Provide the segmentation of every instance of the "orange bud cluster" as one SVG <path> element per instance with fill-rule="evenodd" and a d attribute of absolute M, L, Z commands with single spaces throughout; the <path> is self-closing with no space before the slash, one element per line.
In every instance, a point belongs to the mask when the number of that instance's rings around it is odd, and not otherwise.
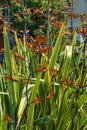
<path fill-rule="evenodd" d="M 16 52 L 15 53 L 14 52 L 15 56 L 22 60 L 25 60 L 25 58 L 20 54 Z"/>
<path fill-rule="evenodd" d="M 35 99 L 30 103 L 32 103 L 36 104 L 36 105 L 40 103 L 40 101 L 44 100 L 45 102 L 46 99 L 50 99 L 54 94 L 52 93 L 50 94 L 44 98 L 41 97 L 40 99 L 40 97 Z"/>
<path fill-rule="evenodd" d="M 8 115 L 6 115 L 4 120 L 8 122 L 12 121 L 11 117 L 7 114 Z"/>
<path fill-rule="evenodd" d="M 61 83 L 63 83 L 65 85 L 72 86 L 70 85 L 74 86 L 74 82 L 70 82 L 67 78 L 66 80 L 61 79 Z M 85 86 L 82 84 L 78 84 L 78 88 L 83 88 Z"/>
<path fill-rule="evenodd" d="M 35 38 L 34 39 L 31 35 L 30 39 L 32 43 L 28 42 L 26 42 L 26 46 L 32 50 L 37 54 L 46 53 L 44 52 L 48 52 L 53 49 L 51 48 L 53 47 L 46 45 L 48 46 L 44 46 L 44 44 L 46 44 L 48 39 L 47 35 L 45 38 L 40 37 L 42 36 L 38 36 Z"/>
<path fill-rule="evenodd" d="M 13 81 L 18 81 L 10 74 L 6 74 L 5 77 L 6 78 Z"/>
<path fill-rule="evenodd" d="M 87 28 L 83 27 L 82 26 L 82 30 L 80 31 L 82 35 L 87 36 Z"/>

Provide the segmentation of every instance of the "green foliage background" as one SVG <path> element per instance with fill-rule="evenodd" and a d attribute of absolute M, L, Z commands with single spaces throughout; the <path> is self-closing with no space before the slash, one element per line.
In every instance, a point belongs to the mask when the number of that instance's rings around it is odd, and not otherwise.
<path fill-rule="evenodd" d="M 57 22 L 62 22 L 61 27 L 59 28 L 52 27 L 50 19 L 47 17 L 49 12 L 49 5 L 48 1 L 40 1 L 42 0 L 31 1 L 25 0 L 25 8 L 37 8 L 40 10 L 46 9 L 45 13 L 44 13 L 46 17 L 37 15 L 38 20 L 36 25 L 32 22 L 37 22 L 31 20 L 32 11 L 29 10 L 28 15 L 26 18 L 27 22 L 33 30 L 34 35 L 36 36 L 37 29 L 39 34 L 43 35 L 48 37 L 48 39 L 44 45 L 40 43 L 35 44 L 35 42 L 31 40 L 32 41 L 28 43 L 24 34 L 23 39 L 18 38 L 18 33 L 14 30 L 13 34 L 15 38 L 15 42 L 16 44 L 12 50 L 10 50 L 8 32 L 5 26 L 3 27 L 4 41 L 4 59 L 2 64 L 0 64 L 0 129 L 3 130 L 35 130 L 86 130 L 87 128 L 87 69 L 84 65 L 84 61 L 87 57 L 87 55 L 84 56 L 82 52 L 83 47 L 83 43 L 76 47 L 76 39 L 77 33 L 74 29 L 69 35 L 65 35 L 67 25 L 64 13 L 61 11 L 64 11 L 65 1 L 60 2 L 50 1 L 50 6 L 51 10 L 50 12 L 50 16 L 55 17 L 60 21 Z M 11 20 L 13 23 L 12 30 L 13 28 L 19 31 L 24 29 L 24 21 L 23 14 L 21 14 L 21 18 L 20 20 L 13 18 L 11 13 Z M 21 3 L 11 1 L 12 7 L 12 12 L 16 13 L 21 13 Z M 52 10 L 59 9 L 59 13 L 54 15 Z M 38 27 L 44 23 L 45 29 L 41 29 Z M 44 69 L 36 71 L 39 67 L 45 67 L 45 71 Z M 50 46 L 52 48 L 46 52 L 46 48 Z M 45 51 L 41 52 L 41 49 L 45 50 Z M 56 33 L 57 31 L 57 35 L 52 35 Z"/>

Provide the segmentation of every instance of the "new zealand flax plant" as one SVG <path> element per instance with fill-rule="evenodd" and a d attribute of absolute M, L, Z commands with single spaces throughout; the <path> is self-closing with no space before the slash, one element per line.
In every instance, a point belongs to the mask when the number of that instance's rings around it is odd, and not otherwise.
<path fill-rule="evenodd" d="M 76 38 L 76 34 L 75 30 L 72 35 L 73 35 L 73 39 L 70 40 L 71 42 L 67 44 L 68 39 L 63 40 L 64 37 L 65 23 L 63 23 L 59 32 L 55 45 L 51 48 L 50 52 L 49 63 L 48 60 L 48 50 L 46 53 L 46 48 L 38 51 L 38 47 L 33 46 L 34 43 L 32 42 L 30 47 L 30 43 L 22 42 L 17 36 L 17 32 L 14 32 L 15 40 L 16 44 L 12 50 L 10 50 L 8 39 L 8 35 L 5 27 L 3 28 L 4 34 L 4 46 L 5 50 L 4 55 L 4 60 L 2 65 L 0 65 L 0 118 L 0 129 L 11 130 L 19 129 L 24 130 L 44 130 L 42 129 L 49 130 L 76 130 L 86 130 L 87 126 L 87 111 L 86 106 L 87 96 L 87 77 L 86 68 L 84 68 L 84 77 L 82 76 L 83 70 L 83 62 L 86 57 L 80 56 L 80 61 L 76 56 L 75 52 L 76 46 L 75 48 Z"/>

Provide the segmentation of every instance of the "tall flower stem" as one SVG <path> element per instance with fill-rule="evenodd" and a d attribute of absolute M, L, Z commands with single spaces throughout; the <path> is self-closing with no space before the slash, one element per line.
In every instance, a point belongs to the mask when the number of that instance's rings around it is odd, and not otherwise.
<path fill-rule="evenodd" d="M 71 20 L 71 29 L 73 29 L 73 6 L 74 8 L 73 0 L 71 2 L 71 15 L 72 13 Z"/>
<path fill-rule="evenodd" d="M 48 45 L 50 45 L 50 33 L 51 29 L 50 24 L 50 0 L 48 0 L 48 15 L 47 13 L 48 19 Z M 49 61 L 49 51 L 48 53 L 48 63 Z"/>

